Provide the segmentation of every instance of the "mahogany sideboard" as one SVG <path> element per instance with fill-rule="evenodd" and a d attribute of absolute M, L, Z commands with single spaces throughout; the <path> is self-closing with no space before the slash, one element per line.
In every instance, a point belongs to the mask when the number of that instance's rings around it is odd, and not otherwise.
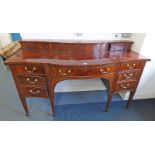
<path fill-rule="evenodd" d="M 34 41 L 30 41 L 20 41 L 21 49 L 14 55 L 5 61 L 5 64 L 9 65 L 19 94 L 20 99 L 26 114 L 28 117 L 29 113 L 28 107 L 26 101 L 26 97 L 38 97 L 49 98 L 53 115 L 55 113 L 54 98 L 54 90 L 57 83 L 64 80 L 75 79 L 82 79 L 97 78 L 104 79 L 108 80 L 108 93 L 109 91 L 107 102 L 105 107 L 105 111 L 107 112 L 112 99 L 112 95 L 119 92 L 124 91 L 130 91 L 130 95 L 127 103 L 127 107 L 130 105 L 137 88 L 140 78 L 143 72 L 144 67 L 147 61 L 151 60 L 135 52 L 131 51 L 132 41 L 91 41 L 74 42 Z"/>

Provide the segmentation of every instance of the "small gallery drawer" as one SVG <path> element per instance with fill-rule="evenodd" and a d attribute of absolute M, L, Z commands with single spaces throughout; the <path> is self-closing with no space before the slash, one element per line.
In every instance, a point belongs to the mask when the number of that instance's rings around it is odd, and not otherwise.
<path fill-rule="evenodd" d="M 126 70 L 137 69 L 141 69 L 143 67 L 144 63 L 142 62 L 127 62 L 129 63 L 125 63 L 121 64 L 120 68 L 120 72 L 122 70 Z"/>
<path fill-rule="evenodd" d="M 140 70 L 128 70 L 130 71 L 120 72 L 119 72 L 118 76 L 118 80 L 116 81 L 130 80 L 128 79 L 132 80 L 130 79 L 135 80 L 139 77 Z"/>
<path fill-rule="evenodd" d="M 87 76 L 100 75 L 110 73 L 115 72 L 116 68 L 116 66 L 104 66 L 102 67 L 98 67 L 94 68 L 90 67 L 76 68 L 57 68 L 56 70 L 56 74 L 60 76 Z"/>
<path fill-rule="evenodd" d="M 121 91 L 126 90 L 130 90 L 134 89 L 137 83 L 137 81 L 133 81 L 135 80 L 131 81 L 121 82 L 118 82 L 116 85 L 115 91 Z"/>
<path fill-rule="evenodd" d="M 22 86 L 21 88 L 22 94 L 23 96 L 28 97 L 39 97 L 48 98 L 48 93 L 46 87 L 36 87 L 26 86 Z"/>
<path fill-rule="evenodd" d="M 23 75 L 19 75 L 18 77 L 21 84 L 29 84 L 42 85 L 46 85 L 46 77 L 38 76 L 31 76 Z"/>
<path fill-rule="evenodd" d="M 40 66 L 28 65 L 19 65 L 15 67 L 17 68 L 16 69 L 17 73 L 22 73 L 35 74 L 39 74 L 44 75 L 45 73 L 45 71 L 44 67 Z"/>
<path fill-rule="evenodd" d="M 120 43 L 113 43 L 115 44 L 111 44 L 110 47 L 110 51 L 124 51 L 126 46 L 124 45 L 126 44 Z"/>

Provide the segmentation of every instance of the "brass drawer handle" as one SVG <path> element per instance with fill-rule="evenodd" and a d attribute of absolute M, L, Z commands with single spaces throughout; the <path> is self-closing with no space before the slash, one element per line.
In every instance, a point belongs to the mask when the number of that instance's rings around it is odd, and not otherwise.
<path fill-rule="evenodd" d="M 41 92 L 39 90 L 35 91 L 31 90 L 29 90 L 30 93 L 35 94 L 39 94 Z"/>
<path fill-rule="evenodd" d="M 66 71 L 68 72 L 65 73 L 61 71 L 63 70 L 59 69 L 59 73 L 64 76 L 68 76 L 71 72 L 71 70 L 70 69 Z"/>
<path fill-rule="evenodd" d="M 34 67 L 31 69 L 33 70 L 28 70 L 28 67 L 25 66 L 24 68 L 26 72 L 31 73 L 32 73 L 38 68 Z"/>
<path fill-rule="evenodd" d="M 132 78 L 133 74 L 134 73 L 130 73 L 129 75 L 125 74 L 123 76 L 127 79 L 128 79 Z"/>
<path fill-rule="evenodd" d="M 133 64 L 127 64 L 127 67 L 130 69 L 134 69 L 136 65 L 135 63 Z"/>
<path fill-rule="evenodd" d="M 104 74 L 109 72 L 110 68 L 106 68 L 106 71 L 105 71 L 101 68 L 100 67 L 100 72 Z"/>
<path fill-rule="evenodd" d="M 126 84 L 126 86 L 122 84 L 121 83 L 121 87 L 124 89 L 128 88 L 130 85 L 131 84 Z"/>
<path fill-rule="evenodd" d="M 32 83 L 33 84 L 38 82 L 38 79 L 36 77 L 34 80 L 31 78 L 27 78 L 26 80 L 30 83 Z"/>

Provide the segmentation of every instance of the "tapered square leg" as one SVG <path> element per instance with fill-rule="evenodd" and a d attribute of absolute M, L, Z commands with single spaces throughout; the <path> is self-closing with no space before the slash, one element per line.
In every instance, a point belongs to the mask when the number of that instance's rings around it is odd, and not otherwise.
<path fill-rule="evenodd" d="M 25 112 L 26 117 L 27 116 L 29 116 L 29 112 L 28 107 L 26 102 L 26 98 L 25 97 L 21 97 L 20 95 L 21 102 Z"/>
<path fill-rule="evenodd" d="M 130 93 L 129 98 L 127 103 L 126 108 L 129 108 L 130 104 L 131 105 L 133 97 L 135 93 L 135 91 L 130 91 Z"/>
<path fill-rule="evenodd" d="M 105 112 L 108 112 L 109 111 L 109 107 L 111 103 L 112 99 L 112 95 L 114 94 L 110 93 L 109 93 L 106 105 L 105 110 Z"/>
<path fill-rule="evenodd" d="M 57 81 L 55 80 L 51 80 L 51 84 L 50 82 L 51 86 L 50 88 L 49 91 L 50 89 L 49 93 L 49 97 L 51 106 L 52 116 L 55 116 L 55 106 L 54 106 L 55 92 L 54 94 L 55 87 L 57 83 Z"/>

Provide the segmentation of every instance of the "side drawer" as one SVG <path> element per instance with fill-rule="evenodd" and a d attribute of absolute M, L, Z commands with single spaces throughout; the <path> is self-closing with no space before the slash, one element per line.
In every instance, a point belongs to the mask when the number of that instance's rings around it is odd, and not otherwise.
<path fill-rule="evenodd" d="M 145 63 L 140 61 L 138 62 L 131 62 L 123 63 L 120 65 L 120 69 L 119 70 L 121 71 L 126 70 L 139 69 L 143 68 L 143 67 Z"/>
<path fill-rule="evenodd" d="M 20 65 L 16 66 L 16 69 L 17 73 L 21 73 L 36 74 L 45 75 L 45 70 L 43 66 L 29 65 Z"/>
<path fill-rule="evenodd" d="M 21 86 L 21 91 L 23 96 L 28 97 L 39 97 L 48 98 L 48 94 L 47 89 L 46 87 L 37 87 L 25 86 Z"/>
<path fill-rule="evenodd" d="M 30 84 L 39 85 L 46 85 L 46 77 L 38 76 L 30 75 L 32 76 L 24 75 L 18 75 L 18 77 L 21 85 L 22 84 L 28 84 L 32 85 Z"/>
<path fill-rule="evenodd" d="M 126 71 L 120 72 L 118 73 L 118 77 L 117 81 L 130 80 L 128 79 L 133 80 L 137 80 L 138 76 L 139 78 L 140 70 L 128 70 L 130 71 Z"/>
<path fill-rule="evenodd" d="M 132 81 L 118 82 L 116 85 L 115 91 L 117 92 L 118 91 L 130 90 L 134 89 L 137 84 L 137 81 L 134 80 Z"/>

